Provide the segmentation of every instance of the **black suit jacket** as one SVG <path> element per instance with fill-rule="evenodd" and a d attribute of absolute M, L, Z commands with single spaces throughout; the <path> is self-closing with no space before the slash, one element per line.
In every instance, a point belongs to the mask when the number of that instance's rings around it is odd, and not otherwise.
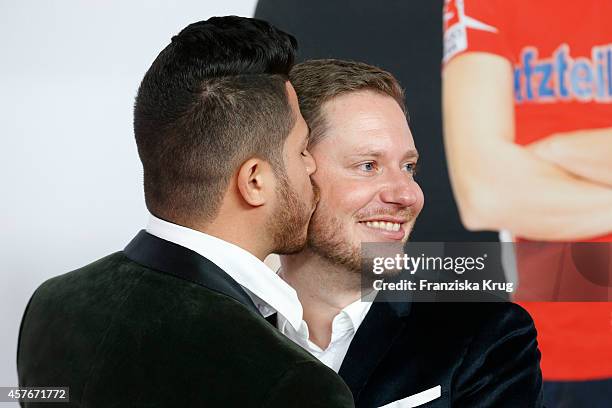
<path fill-rule="evenodd" d="M 524 309 L 513 303 L 402 303 L 376 302 L 372 306 L 353 339 L 339 373 L 352 390 L 356 407 L 378 407 L 440 386 L 440 397 L 418 407 L 426 408 L 442 407 L 489 408 L 529 408 L 542 406 L 540 360 L 533 321 Z"/>
<path fill-rule="evenodd" d="M 125 250 L 108 256 L 80 269 L 49 280 L 38 288 L 29 303 L 21 325 L 17 361 L 20 386 L 70 386 L 70 406 L 81 407 L 352 407 L 351 393 L 338 376 L 280 333 L 261 316 L 249 297 L 233 279 L 210 261 L 192 251 L 141 231 Z M 35 402 L 23 406 L 36 406 Z"/>

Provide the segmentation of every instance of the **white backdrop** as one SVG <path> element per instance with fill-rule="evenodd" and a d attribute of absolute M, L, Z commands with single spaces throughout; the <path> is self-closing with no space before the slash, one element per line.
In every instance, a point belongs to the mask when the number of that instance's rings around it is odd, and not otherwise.
<path fill-rule="evenodd" d="M 144 73 L 158 53 L 180 29 L 190 23 L 216 15 L 232 14 L 250 17 L 254 12 L 257 0 L 184 0 L 180 1 L 140 0 L 0 0 L 0 263 L 1 267 L 0 306 L 0 386 L 17 386 L 16 365 L 16 347 L 19 322 L 30 295 L 39 284 L 48 278 L 77 268 L 109 253 L 122 249 L 135 233 L 144 226 L 147 216 L 142 189 L 142 175 L 132 131 L 132 110 L 135 93 Z"/>

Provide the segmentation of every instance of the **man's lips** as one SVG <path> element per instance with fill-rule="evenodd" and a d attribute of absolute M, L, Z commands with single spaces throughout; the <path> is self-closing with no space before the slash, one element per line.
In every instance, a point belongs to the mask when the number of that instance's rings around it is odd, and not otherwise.
<path fill-rule="evenodd" d="M 360 221 L 359 224 L 366 228 L 369 233 L 373 233 L 387 239 L 398 240 L 402 240 L 405 235 L 404 225 L 408 220 L 395 217 L 379 217 L 374 219 Z"/>
<path fill-rule="evenodd" d="M 379 221 L 395 223 L 401 224 L 405 223 L 409 220 L 408 219 L 404 217 L 393 216 L 383 215 L 378 215 L 380 216 L 371 217 L 359 220 L 359 222 L 370 222 Z"/>

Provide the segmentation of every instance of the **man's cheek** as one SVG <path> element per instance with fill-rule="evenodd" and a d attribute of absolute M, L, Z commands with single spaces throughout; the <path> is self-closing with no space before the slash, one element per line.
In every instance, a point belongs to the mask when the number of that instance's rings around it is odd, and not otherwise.
<path fill-rule="evenodd" d="M 355 213 L 359 210 L 367 206 L 375 197 L 376 193 L 362 184 L 356 183 L 351 184 L 347 183 L 341 188 L 336 188 L 333 192 L 336 198 L 336 203 L 338 203 L 338 210 L 346 212 L 348 216 Z"/>

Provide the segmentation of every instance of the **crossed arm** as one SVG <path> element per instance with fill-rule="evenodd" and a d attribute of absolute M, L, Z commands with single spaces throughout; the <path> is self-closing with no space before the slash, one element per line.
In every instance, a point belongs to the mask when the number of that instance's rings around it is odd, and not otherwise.
<path fill-rule="evenodd" d="M 612 130 L 607 129 L 579 131 L 572 135 L 556 135 L 528 147 L 514 144 L 513 74 L 511 64 L 504 58 L 488 53 L 467 53 L 452 60 L 445 68 L 443 74 L 443 104 L 445 143 L 451 181 L 463 222 L 468 229 L 477 230 L 487 229 L 494 230 L 507 229 L 516 235 L 536 240 L 571 240 L 587 238 L 612 232 L 612 166 L 609 159 L 612 148 Z"/>
<path fill-rule="evenodd" d="M 588 129 L 565 133 L 554 134 L 529 146 L 529 150 L 541 158 L 557 165 L 569 172 L 583 178 L 603 185 L 612 188 L 612 128 L 604 128 L 602 129 Z"/>

